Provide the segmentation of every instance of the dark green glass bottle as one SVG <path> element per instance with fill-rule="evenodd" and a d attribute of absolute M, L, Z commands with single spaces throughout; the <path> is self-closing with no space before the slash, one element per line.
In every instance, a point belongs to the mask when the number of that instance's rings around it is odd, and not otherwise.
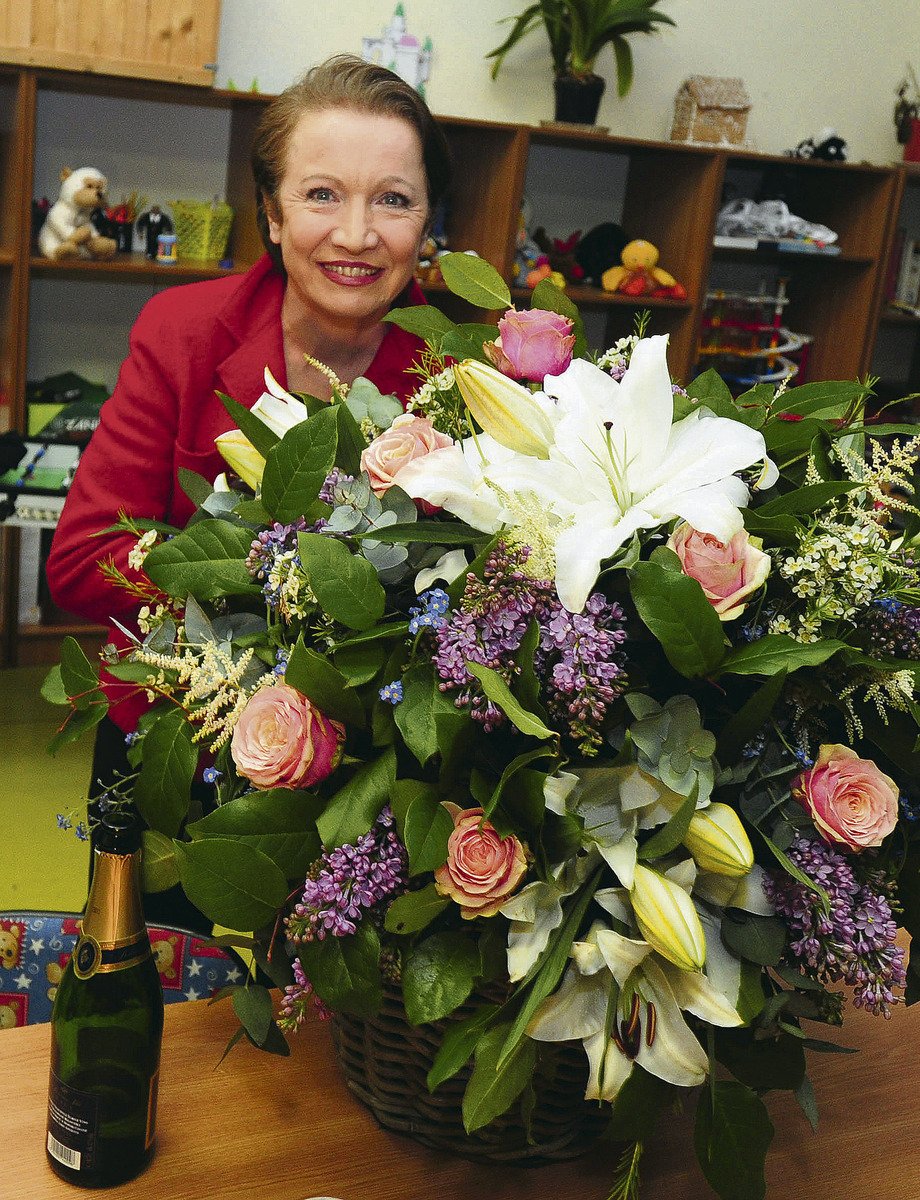
<path fill-rule="evenodd" d="M 153 1150 L 163 1012 L 162 990 L 143 917 L 140 889 L 140 830 L 135 818 L 121 814 L 106 817 L 97 832 L 91 888 L 79 937 L 56 994 L 51 1020 L 52 1046 L 46 1150 L 51 1168 L 62 1178 L 84 1187 L 106 1187 L 136 1176 L 148 1162 Z"/>

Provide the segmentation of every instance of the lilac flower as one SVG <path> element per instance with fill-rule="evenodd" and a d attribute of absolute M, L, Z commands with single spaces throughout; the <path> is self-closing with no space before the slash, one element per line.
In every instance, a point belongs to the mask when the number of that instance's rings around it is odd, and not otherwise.
<path fill-rule="evenodd" d="M 542 686 L 542 698 L 558 727 L 579 743 L 583 753 L 591 753 L 600 741 L 598 729 L 610 704 L 621 694 L 625 682 L 621 647 L 625 640 L 622 609 L 597 593 L 591 594 L 582 613 L 572 614 L 561 605 L 551 580 L 536 580 L 523 570 L 530 553 L 526 547 L 513 550 L 499 542 L 483 567 L 483 580 L 470 573 L 460 606 L 436 627 L 434 662 L 444 691 L 456 690 L 455 704 L 466 708 L 488 733 L 505 722 L 504 713 L 486 698 L 465 664 L 473 661 L 499 672 L 508 682 L 518 669 L 515 659 L 524 637 L 535 619 L 540 632 L 533 665 Z"/>
<path fill-rule="evenodd" d="M 335 506 L 347 502 L 347 490 L 349 485 L 355 482 L 355 477 L 347 474 L 338 467 L 334 467 L 326 478 L 318 494 L 318 499 L 327 504 Z"/>
<path fill-rule="evenodd" d="M 856 877 L 851 859 L 823 842 L 798 835 L 787 852 L 791 861 L 827 892 L 831 911 L 824 913 L 819 898 L 809 888 L 779 870 L 766 875 L 763 889 L 792 935 L 788 950 L 806 973 L 824 983 L 843 981 L 854 988 L 854 1006 L 867 1009 L 875 1015 L 890 1016 L 890 1007 L 901 1000 L 893 991 L 906 985 L 904 951 L 895 944 L 897 929 L 885 891 L 888 886 L 879 872 L 861 880 Z"/>
<path fill-rule="evenodd" d="M 876 599 L 860 616 L 859 625 L 868 636 L 868 648 L 871 654 L 883 657 L 906 658 L 915 659 L 920 657 L 920 607 L 910 606 L 890 597 Z"/>
<path fill-rule="evenodd" d="M 321 1020 L 329 1019 L 332 1015 L 331 1011 L 313 991 L 312 985 L 304 974 L 300 960 L 296 957 L 292 963 L 295 983 L 286 986 L 280 1004 L 278 1024 L 282 1030 L 295 1031 L 302 1023 L 306 1014 L 306 1008 L 311 1002 Z"/>
<path fill-rule="evenodd" d="M 327 936 L 343 937 L 353 934 L 365 913 L 406 888 L 408 863 L 405 850 L 397 834 L 391 810 L 387 806 L 379 815 L 373 827 L 353 845 L 346 844 L 324 854 L 305 881 L 302 897 L 286 921 L 289 938 L 296 944 L 305 941 L 322 940 Z"/>

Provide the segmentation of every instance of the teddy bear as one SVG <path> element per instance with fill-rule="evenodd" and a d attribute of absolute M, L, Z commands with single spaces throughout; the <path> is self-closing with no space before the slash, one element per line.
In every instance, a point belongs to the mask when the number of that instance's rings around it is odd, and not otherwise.
<path fill-rule="evenodd" d="M 15 1008 L 10 1004 L 0 1004 L 0 1029 L 13 1028 L 18 1025 L 18 1016 Z"/>
<path fill-rule="evenodd" d="M 0 968 L 11 970 L 19 964 L 20 958 L 20 945 L 23 928 L 20 924 L 13 923 L 0 928 Z"/>
<path fill-rule="evenodd" d="M 39 234 L 38 241 L 40 252 L 49 259 L 56 260 L 74 257 L 106 259 L 113 257 L 117 248 L 114 239 L 100 236 L 91 223 L 91 213 L 103 204 L 107 180 L 97 169 L 86 167 L 73 171 L 66 167 L 61 170 L 61 188 L 59 197 L 49 210 Z"/>
<path fill-rule="evenodd" d="M 686 291 L 672 275 L 657 266 L 659 255 L 658 249 L 650 243 L 641 239 L 636 239 L 626 244 L 621 253 L 621 265 L 609 268 L 602 276 L 602 285 L 605 291 L 618 292 L 632 296 L 651 296 L 665 298 L 686 299 Z"/>

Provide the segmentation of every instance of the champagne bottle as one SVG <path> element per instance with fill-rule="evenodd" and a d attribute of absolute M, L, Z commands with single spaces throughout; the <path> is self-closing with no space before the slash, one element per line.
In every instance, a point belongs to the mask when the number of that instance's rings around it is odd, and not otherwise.
<path fill-rule="evenodd" d="M 143 916 L 140 889 L 140 828 L 135 818 L 122 813 L 105 816 L 96 834 L 92 880 L 80 935 L 57 990 L 51 1019 L 52 1045 L 46 1150 L 51 1168 L 64 1179 L 86 1187 L 105 1187 L 137 1176 L 149 1160 L 153 1150 L 163 1012 L 162 990 Z"/>

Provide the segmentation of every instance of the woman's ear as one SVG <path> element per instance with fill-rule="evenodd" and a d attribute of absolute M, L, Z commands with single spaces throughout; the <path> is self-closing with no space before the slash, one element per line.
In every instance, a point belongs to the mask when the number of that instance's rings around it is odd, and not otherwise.
<path fill-rule="evenodd" d="M 270 240 L 275 244 L 280 244 L 281 238 L 281 217 L 280 210 L 275 201 L 263 193 L 263 206 L 267 221 Z"/>

